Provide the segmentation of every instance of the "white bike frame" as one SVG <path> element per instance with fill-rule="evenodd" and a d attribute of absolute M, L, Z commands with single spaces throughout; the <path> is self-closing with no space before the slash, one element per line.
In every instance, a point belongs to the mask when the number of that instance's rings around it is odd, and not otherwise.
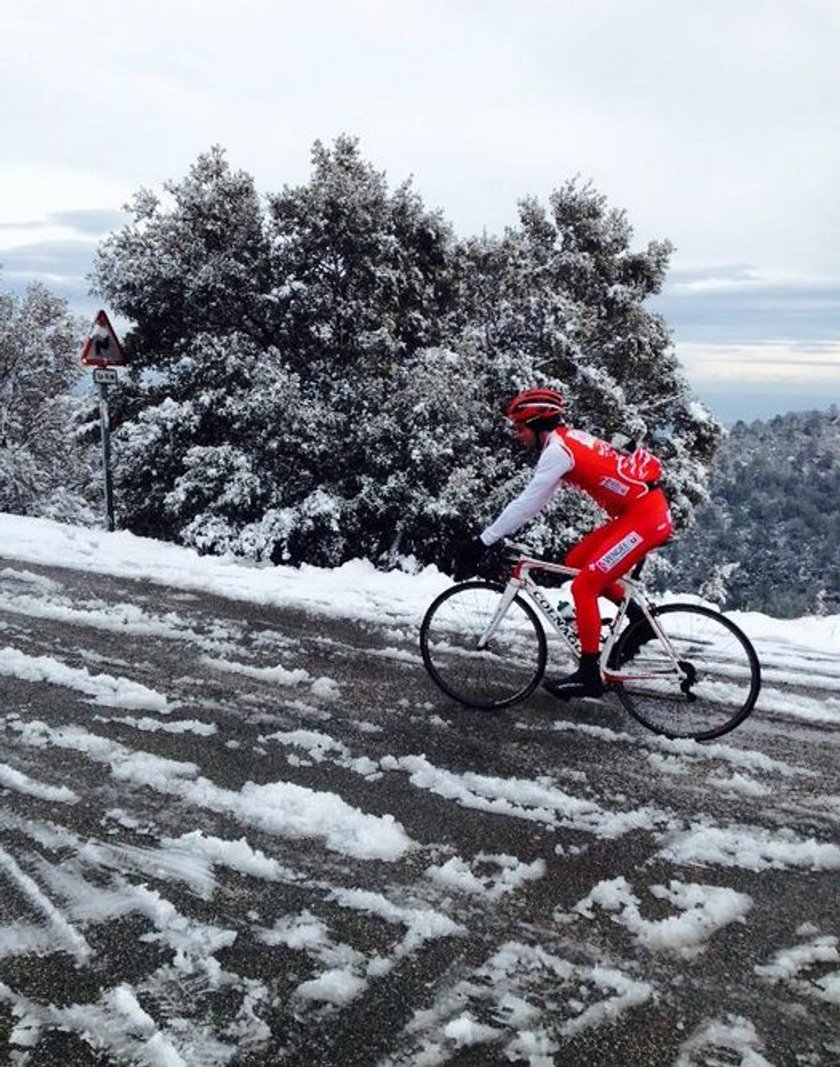
<path fill-rule="evenodd" d="M 650 610 L 641 584 L 627 577 L 616 580 L 624 595 L 600 653 L 599 667 L 606 680 L 620 682 L 676 674 L 682 680 L 686 678 L 686 673 L 682 668 L 676 652 L 664 631 Z M 541 614 L 550 622 L 554 630 L 575 657 L 579 656 L 579 650 L 560 616 L 531 575 L 532 569 L 573 578 L 579 574 L 581 570 L 563 564 L 551 563 L 530 555 L 522 548 L 511 546 L 517 553 L 511 576 L 507 583 L 497 610 L 478 642 L 478 648 L 483 649 L 491 639 L 517 594 L 525 592 Z M 619 635 L 620 628 L 630 602 L 636 602 L 656 635 L 670 665 L 659 669 L 649 669 L 641 673 L 624 673 L 606 667 Z"/>

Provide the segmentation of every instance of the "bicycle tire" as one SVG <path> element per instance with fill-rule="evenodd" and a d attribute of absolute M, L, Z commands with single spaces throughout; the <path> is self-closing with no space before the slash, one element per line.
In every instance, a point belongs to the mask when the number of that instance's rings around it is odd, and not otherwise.
<path fill-rule="evenodd" d="M 505 587 L 497 583 L 481 580 L 471 580 L 451 587 L 438 596 L 429 606 L 420 627 L 420 649 L 424 664 L 430 676 L 444 693 L 459 703 L 468 707 L 487 710 L 508 707 L 526 698 L 538 685 L 545 671 L 547 652 L 545 633 L 534 609 L 517 594 L 486 649 L 478 650 L 475 644 L 494 616 Z"/>
<path fill-rule="evenodd" d="M 751 642 L 732 621 L 717 611 L 697 605 L 676 603 L 653 607 L 652 613 L 670 641 L 688 677 L 680 683 L 676 673 L 666 674 L 668 659 L 661 641 L 655 636 L 635 647 L 652 630 L 645 619 L 639 619 L 622 634 L 614 654 L 618 679 L 613 681 L 613 687 L 624 707 L 634 718 L 652 731 L 670 738 L 689 738 L 700 741 L 713 740 L 733 730 L 745 720 L 755 706 L 761 686 L 760 663 Z"/>

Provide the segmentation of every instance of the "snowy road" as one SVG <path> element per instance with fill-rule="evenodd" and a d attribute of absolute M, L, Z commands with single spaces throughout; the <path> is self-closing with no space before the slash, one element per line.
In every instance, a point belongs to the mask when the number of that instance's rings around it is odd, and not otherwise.
<path fill-rule="evenodd" d="M 781 1065 L 840 1065 L 840 656 L 770 637 L 758 644 L 767 679 L 757 713 L 724 743 L 703 746 L 659 740 L 630 721 L 611 700 L 563 707 L 541 695 L 502 715 L 465 712 L 442 700 L 423 674 L 410 605 L 353 621 L 340 613 L 236 600 L 180 586 L 51 565 L 18 556 L 0 560 L 0 1061 L 28 1065 L 412 1064 Z"/>

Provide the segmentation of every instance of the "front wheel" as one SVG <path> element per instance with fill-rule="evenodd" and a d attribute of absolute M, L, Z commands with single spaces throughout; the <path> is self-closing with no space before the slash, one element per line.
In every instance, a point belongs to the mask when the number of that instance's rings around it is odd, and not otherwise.
<path fill-rule="evenodd" d="M 614 688 L 624 707 L 646 727 L 669 738 L 691 738 L 702 741 L 715 739 L 735 728 L 748 716 L 756 702 L 760 687 L 760 668 L 757 656 L 749 640 L 732 621 L 714 610 L 693 604 L 669 604 L 652 608 L 652 614 L 667 639 L 667 644 L 654 634 L 646 618 L 639 619 L 622 634 L 614 653 Z"/>
<path fill-rule="evenodd" d="M 503 708 L 526 698 L 539 683 L 545 670 L 547 651 L 545 633 L 533 608 L 518 596 L 513 599 L 491 638 L 483 648 L 478 647 L 479 640 L 492 621 L 500 605 L 504 587 L 487 581 L 475 580 L 454 585 L 438 596 L 428 608 L 420 628 L 420 649 L 425 666 L 434 681 L 448 696 L 469 707 L 485 709 Z"/>

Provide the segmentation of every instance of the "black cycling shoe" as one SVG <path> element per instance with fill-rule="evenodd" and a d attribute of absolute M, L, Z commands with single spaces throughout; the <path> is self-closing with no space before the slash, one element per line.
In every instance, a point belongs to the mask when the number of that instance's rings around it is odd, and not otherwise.
<path fill-rule="evenodd" d="M 542 687 L 558 699 L 564 700 L 585 697 L 599 697 L 604 694 L 605 688 L 601 675 L 599 665 L 599 655 L 595 653 L 585 653 L 581 655 L 578 669 L 571 674 L 556 681 L 545 681 Z"/>
<path fill-rule="evenodd" d="M 655 633 L 650 623 L 642 611 L 636 604 L 631 602 L 628 608 L 627 617 L 628 625 L 625 631 L 627 635 L 611 653 L 607 665 L 611 669 L 615 669 L 632 660 L 638 653 L 643 645 L 655 638 Z"/>
<path fill-rule="evenodd" d="M 622 644 L 620 652 L 620 664 L 630 662 L 639 652 L 642 646 L 652 640 L 655 636 L 653 629 L 649 622 L 645 619 L 635 630 Z"/>

